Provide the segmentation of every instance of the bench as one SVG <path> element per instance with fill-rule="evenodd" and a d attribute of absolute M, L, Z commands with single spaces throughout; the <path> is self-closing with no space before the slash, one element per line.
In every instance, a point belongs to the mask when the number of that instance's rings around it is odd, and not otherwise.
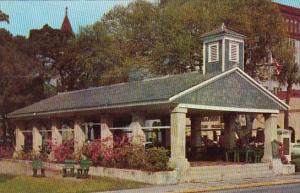
<path fill-rule="evenodd" d="M 40 177 L 38 176 L 42 177 L 45 177 L 45 169 L 42 161 L 40 160 L 33 160 L 32 163 L 33 173 L 33 177 Z M 38 171 L 40 170 L 40 175 L 38 175 Z"/>
<path fill-rule="evenodd" d="M 89 160 L 81 160 L 80 165 L 80 166 L 77 170 L 77 176 L 75 177 L 80 178 L 88 178 L 88 174 L 91 163 L 91 161 Z"/>
<path fill-rule="evenodd" d="M 75 160 L 65 160 L 64 162 L 63 173 L 63 177 L 68 177 L 66 176 L 74 177 L 75 175 L 75 171 L 74 173 L 75 167 Z"/>

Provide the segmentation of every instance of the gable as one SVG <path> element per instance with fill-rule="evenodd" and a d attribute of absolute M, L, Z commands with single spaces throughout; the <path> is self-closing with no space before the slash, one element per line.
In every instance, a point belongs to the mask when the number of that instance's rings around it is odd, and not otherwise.
<path fill-rule="evenodd" d="M 233 109 L 257 109 L 257 112 L 265 112 L 265 110 L 285 110 L 285 107 L 277 101 L 276 102 L 277 98 L 273 98 L 267 93 L 252 82 L 246 77 L 235 70 L 234 72 L 226 74 L 220 78 L 210 82 L 190 92 L 185 94 L 173 101 L 182 104 L 187 104 L 204 106 L 211 107 L 223 107 Z"/>

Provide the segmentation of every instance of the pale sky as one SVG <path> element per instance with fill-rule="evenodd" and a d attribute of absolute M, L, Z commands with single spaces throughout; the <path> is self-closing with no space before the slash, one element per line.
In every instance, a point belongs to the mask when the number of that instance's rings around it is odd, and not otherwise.
<path fill-rule="evenodd" d="M 108 12 L 112 7 L 119 4 L 126 5 L 134 0 L 95 0 L 91 1 L 87 0 L 66 0 L 62 1 L 48 0 L 49 1 L 43 0 L 37 1 L 27 0 L 19 1 L 13 0 L 8 1 L 0 1 L 0 9 L 6 13 L 10 15 L 10 25 L 3 22 L 0 23 L 0 28 L 5 28 L 15 35 L 21 35 L 28 36 L 30 29 L 38 29 L 47 24 L 54 28 L 60 28 L 62 22 L 64 17 L 65 11 L 65 7 L 68 6 L 69 14 L 69 18 L 71 22 L 74 32 L 78 32 L 80 26 L 83 26 L 94 23 L 102 17 L 104 13 Z M 292 6 L 299 7 L 300 9 L 300 0 L 274 0 L 274 1 Z"/>

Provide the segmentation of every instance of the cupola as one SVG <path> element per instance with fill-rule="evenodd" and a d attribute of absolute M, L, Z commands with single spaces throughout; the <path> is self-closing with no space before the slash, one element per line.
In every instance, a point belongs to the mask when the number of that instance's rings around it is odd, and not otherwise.
<path fill-rule="evenodd" d="M 244 42 L 245 36 L 241 34 L 227 28 L 223 23 L 220 27 L 212 31 L 202 35 L 203 47 L 203 74 L 210 73 L 219 72 L 223 72 L 228 70 L 234 67 L 238 67 L 244 70 Z"/>

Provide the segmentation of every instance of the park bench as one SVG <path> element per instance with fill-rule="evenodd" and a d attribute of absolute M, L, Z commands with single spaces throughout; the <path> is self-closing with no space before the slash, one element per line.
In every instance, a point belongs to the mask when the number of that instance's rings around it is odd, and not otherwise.
<path fill-rule="evenodd" d="M 77 178 L 88 178 L 88 174 L 91 163 L 91 161 L 89 160 L 81 160 L 80 162 L 80 166 L 77 170 Z"/>
<path fill-rule="evenodd" d="M 69 177 L 67 176 L 74 177 L 75 175 L 75 171 L 74 173 L 75 167 L 75 160 L 65 160 L 64 162 L 63 173 L 63 177 Z"/>
<path fill-rule="evenodd" d="M 45 169 L 42 161 L 40 160 L 33 160 L 32 163 L 33 173 L 33 177 L 39 177 L 37 176 L 44 177 L 45 177 Z M 38 171 L 40 170 L 40 175 L 38 175 Z"/>

